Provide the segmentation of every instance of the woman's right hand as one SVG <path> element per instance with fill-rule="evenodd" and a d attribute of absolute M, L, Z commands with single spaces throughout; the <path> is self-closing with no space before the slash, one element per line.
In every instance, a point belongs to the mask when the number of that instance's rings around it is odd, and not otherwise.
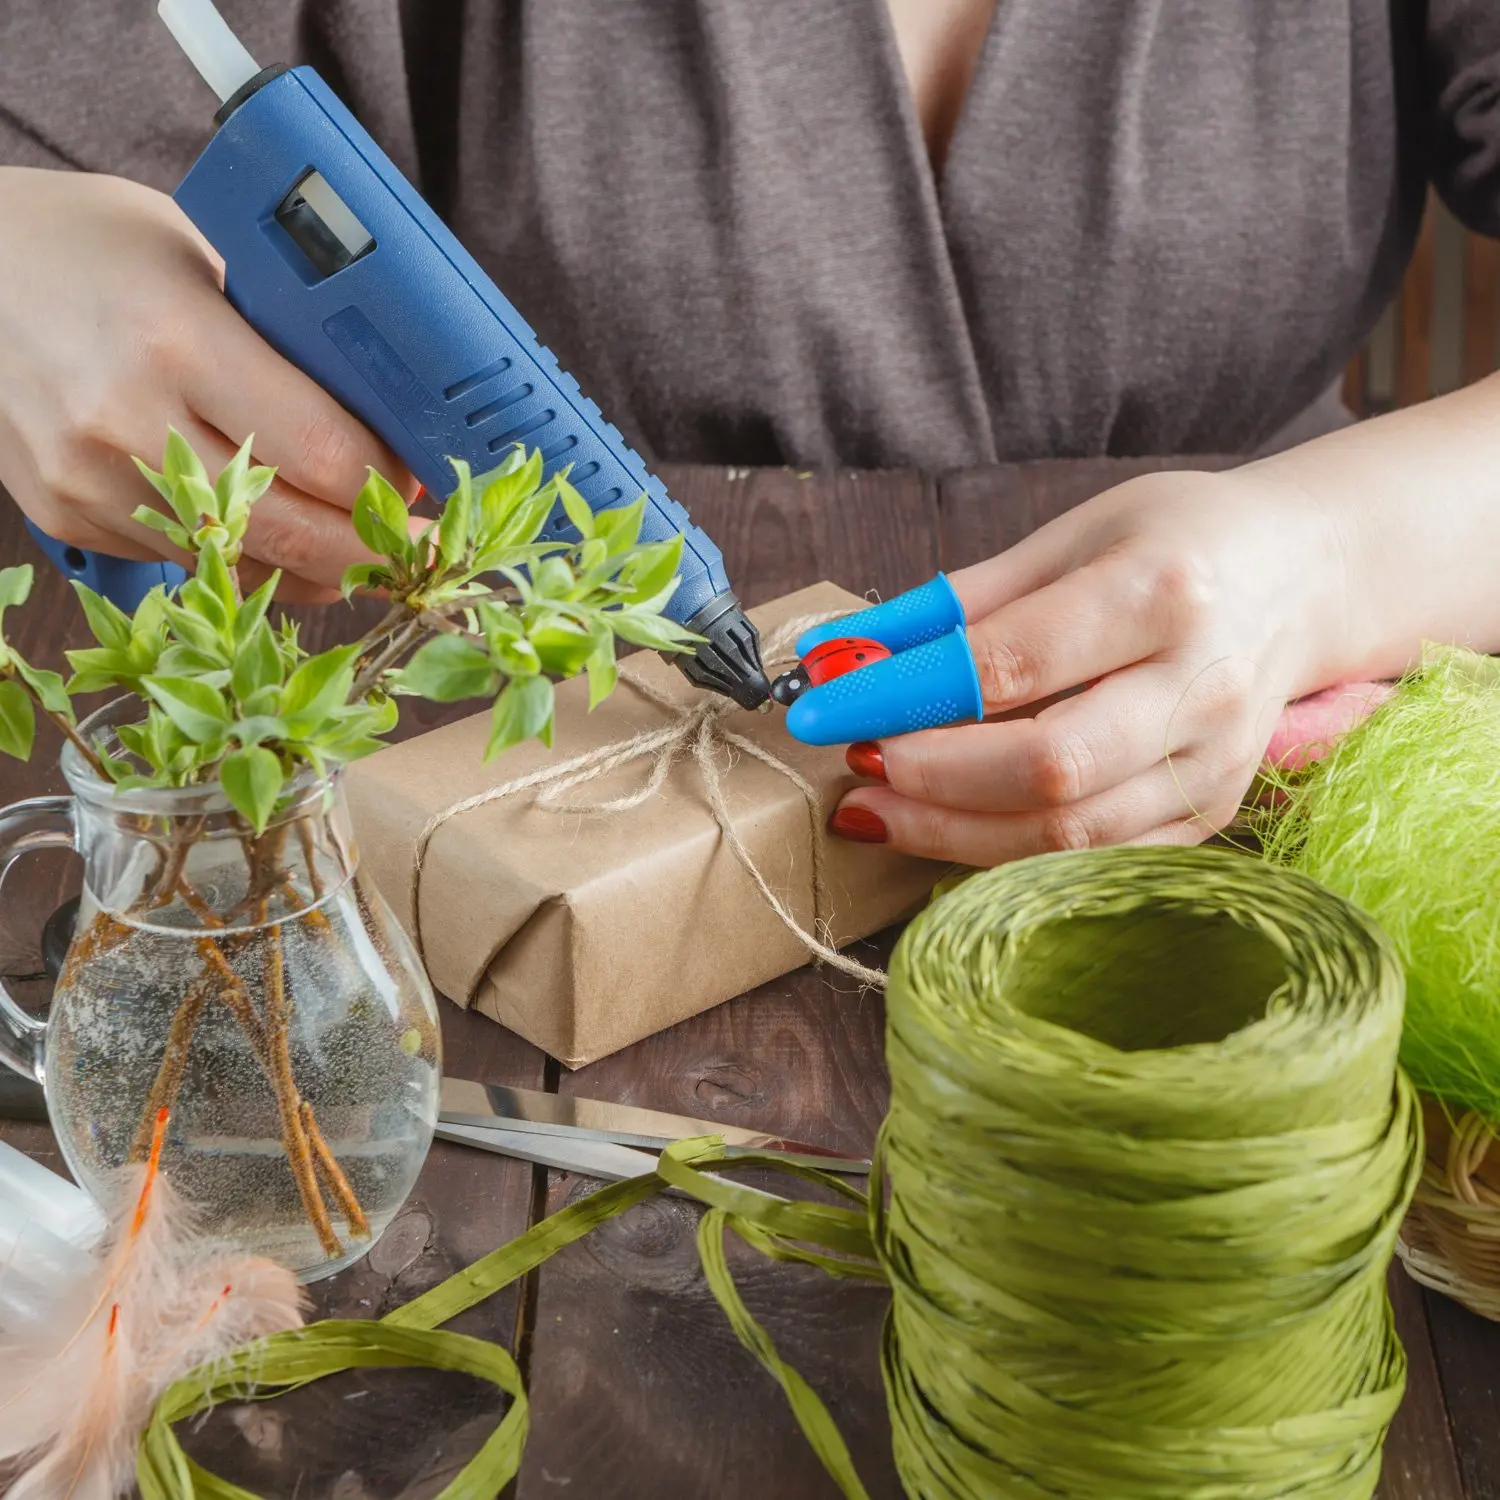
<path fill-rule="evenodd" d="M 169 425 L 180 430 L 213 471 L 253 432 L 255 460 L 278 467 L 278 479 L 253 511 L 241 571 L 251 586 L 273 568 L 285 570 L 282 598 L 303 603 L 332 599 L 344 567 L 370 556 L 353 531 L 350 509 L 371 465 L 411 497 L 417 487 L 395 456 L 336 401 L 267 345 L 222 295 L 222 262 L 167 195 L 118 178 L 0 166 L 0 482 L 44 533 L 70 545 L 136 560 L 182 557 L 157 534 L 130 520 L 133 509 L 156 498 L 131 461 L 132 454 L 158 465 Z"/>

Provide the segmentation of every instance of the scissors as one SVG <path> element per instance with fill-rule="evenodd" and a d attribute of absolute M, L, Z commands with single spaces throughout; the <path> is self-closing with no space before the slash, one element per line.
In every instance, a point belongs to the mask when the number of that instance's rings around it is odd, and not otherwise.
<path fill-rule="evenodd" d="M 568 1172 L 616 1182 L 656 1171 L 656 1153 L 675 1141 L 711 1135 L 723 1138 L 726 1160 L 766 1153 L 790 1164 L 855 1175 L 869 1174 L 869 1160 L 751 1129 L 620 1104 L 445 1077 L 441 1087 L 437 1137 Z"/>

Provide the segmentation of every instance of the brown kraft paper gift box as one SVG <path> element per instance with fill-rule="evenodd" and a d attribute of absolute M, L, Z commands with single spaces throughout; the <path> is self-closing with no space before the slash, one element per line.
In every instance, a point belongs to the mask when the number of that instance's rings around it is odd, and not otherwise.
<path fill-rule="evenodd" d="M 362 861 L 409 932 L 418 933 L 434 987 L 463 1005 L 472 1005 L 571 1067 L 580 1067 L 806 963 L 807 950 L 776 915 L 721 835 L 692 755 L 679 757 L 658 793 L 637 808 L 608 812 L 573 812 L 566 802 L 620 796 L 639 788 L 652 769 L 646 757 L 561 794 L 561 806 L 536 806 L 539 788 L 516 791 L 448 817 L 430 836 L 419 877 L 419 911 L 413 911 L 413 872 L 420 838 L 434 816 L 493 787 L 670 723 L 670 716 L 625 681 L 637 676 L 675 703 L 693 703 L 698 693 L 668 661 L 644 651 L 627 658 L 615 694 L 589 713 L 583 679 L 559 685 L 553 750 L 531 741 L 482 763 L 490 716 L 484 713 L 393 746 L 349 768 L 347 789 Z M 725 726 L 765 749 L 810 782 L 820 798 L 815 836 L 823 840 L 829 928 L 840 945 L 898 920 L 925 897 L 945 867 L 884 848 L 827 838 L 822 824 L 854 779 L 839 747 L 805 747 L 785 733 L 781 710 L 760 714 L 734 709 Z M 812 824 L 805 796 L 788 777 L 748 754 L 721 748 L 718 759 L 730 820 L 762 874 L 805 930 L 813 929 Z M 867 602 L 827 582 L 750 611 L 764 639 L 799 617 L 860 609 Z"/>

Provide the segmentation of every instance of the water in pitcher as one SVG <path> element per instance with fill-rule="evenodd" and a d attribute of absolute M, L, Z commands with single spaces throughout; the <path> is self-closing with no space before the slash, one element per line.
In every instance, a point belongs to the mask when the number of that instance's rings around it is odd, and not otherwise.
<path fill-rule="evenodd" d="M 346 877 L 332 893 L 272 926 L 230 927 L 209 933 L 198 923 L 174 925 L 170 914 L 148 920 L 103 913 L 86 892 L 71 958 L 54 996 L 47 1048 L 49 1106 L 68 1164 L 85 1187 L 97 1192 L 110 1169 L 140 1154 L 158 1105 L 170 1107 L 162 1169 L 175 1187 L 197 1207 L 207 1227 L 307 1275 L 325 1275 L 363 1254 L 393 1217 L 411 1188 L 430 1141 L 438 1107 L 439 1047 L 431 994 L 382 904 Z M 321 1237 L 307 1201 L 309 1175 L 329 1218 Z M 309 1151 L 300 1174 L 287 1140 L 300 1129 Z M 362 1214 L 369 1230 L 361 1237 L 353 1219 Z"/>

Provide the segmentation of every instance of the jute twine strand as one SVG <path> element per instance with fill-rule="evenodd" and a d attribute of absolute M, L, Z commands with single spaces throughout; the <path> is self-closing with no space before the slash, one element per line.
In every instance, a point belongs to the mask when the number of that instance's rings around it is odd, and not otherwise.
<path fill-rule="evenodd" d="M 791 765 L 729 726 L 738 706 L 720 695 L 703 692 L 684 704 L 666 696 L 624 668 L 619 680 L 667 716 L 667 723 L 488 788 L 441 809 L 426 821 L 417 839 L 411 868 L 409 896 L 414 942 L 425 963 L 420 916 L 420 888 L 428 849 L 435 834 L 454 818 L 507 797 L 541 788 L 534 805 L 551 811 L 609 815 L 637 809 L 660 791 L 675 764 L 682 758 L 691 759 L 699 774 L 710 809 L 726 845 L 774 913 L 817 962 L 836 969 L 872 988 L 885 988 L 886 974 L 839 952 L 832 941 L 821 804 L 817 789 Z M 737 752 L 751 756 L 788 780 L 804 798 L 809 820 L 814 930 L 806 929 L 764 876 L 733 823 L 725 796 L 722 761 Z M 593 800 L 569 797 L 576 788 L 637 762 L 649 762 L 649 772 L 639 788 L 619 796 Z M 763 650 L 768 669 L 790 657 L 795 640 L 811 627 L 839 617 L 839 612 L 794 618 L 769 636 Z"/>

